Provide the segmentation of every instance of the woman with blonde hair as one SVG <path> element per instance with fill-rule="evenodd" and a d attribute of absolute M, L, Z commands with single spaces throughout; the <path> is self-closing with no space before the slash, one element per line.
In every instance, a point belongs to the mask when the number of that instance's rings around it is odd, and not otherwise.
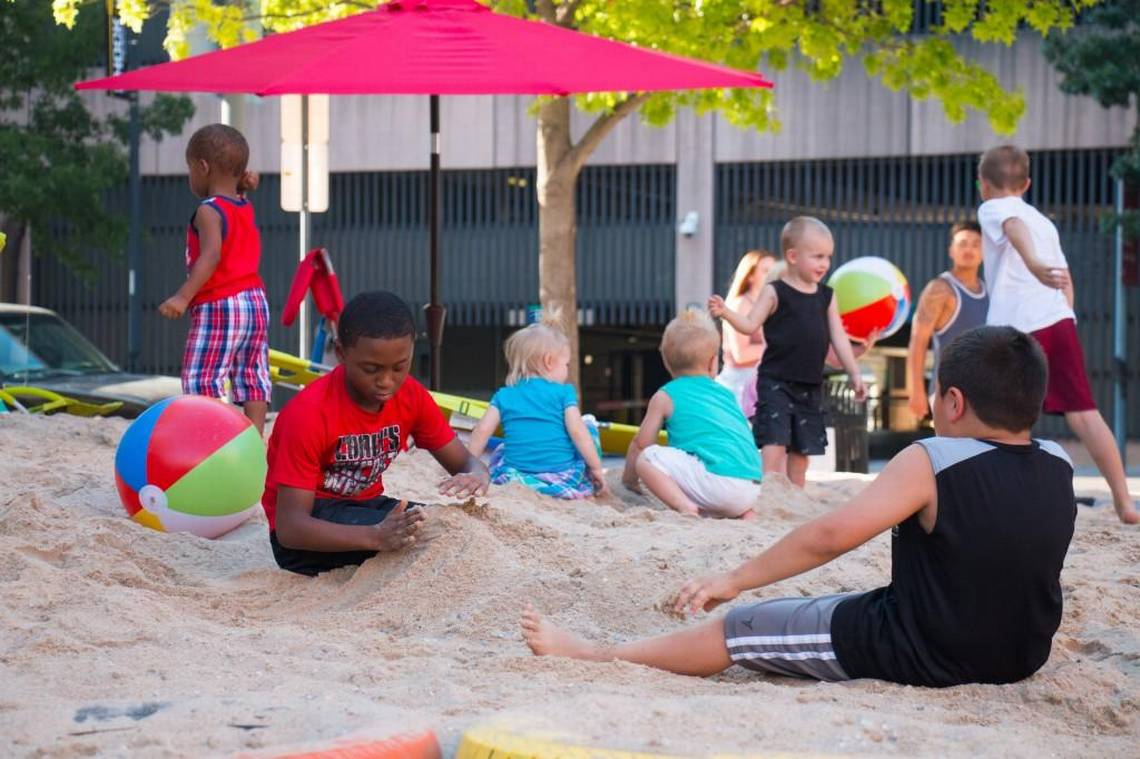
<path fill-rule="evenodd" d="M 732 391 L 745 417 L 752 418 L 756 403 L 756 382 L 757 368 L 764 353 L 765 343 L 762 329 L 751 335 L 744 335 L 736 331 L 727 322 L 723 324 L 722 340 L 723 367 L 716 381 Z M 776 255 L 762 248 L 746 252 L 741 258 L 737 266 L 727 294 L 726 302 L 729 308 L 749 310 L 755 303 L 768 278 L 770 271 L 777 261 Z"/>

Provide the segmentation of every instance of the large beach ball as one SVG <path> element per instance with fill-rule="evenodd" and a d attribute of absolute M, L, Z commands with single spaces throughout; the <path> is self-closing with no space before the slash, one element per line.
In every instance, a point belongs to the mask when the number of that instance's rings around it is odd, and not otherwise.
<path fill-rule="evenodd" d="M 199 396 L 179 396 L 155 403 L 130 425 L 120 441 L 115 458 L 115 480 L 124 507 L 135 521 L 159 531 L 188 532 L 206 538 L 215 538 L 239 526 L 259 507 L 267 470 L 265 446 L 256 428 L 239 410 L 220 401 Z"/>
<path fill-rule="evenodd" d="M 831 275 L 828 284 L 834 291 L 844 328 L 850 338 L 859 341 L 865 341 L 872 331 L 881 330 L 880 339 L 888 337 L 898 331 L 908 319 L 911 305 L 909 284 L 900 270 L 890 262 L 880 257 L 868 256 L 854 259 L 842 265 Z"/>

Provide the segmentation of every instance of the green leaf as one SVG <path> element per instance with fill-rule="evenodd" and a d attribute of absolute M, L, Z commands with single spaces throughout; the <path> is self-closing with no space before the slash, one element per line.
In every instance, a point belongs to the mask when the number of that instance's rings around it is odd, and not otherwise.
<path fill-rule="evenodd" d="M 55 255 L 80 273 L 93 271 L 80 255 L 80 249 L 96 249 L 111 256 L 123 246 L 125 220 L 106 211 L 105 193 L 121 186 L 127 179 L 126 150 L 116 134 L 119 117 L 100 118 L 91 113 L 73 89 L 73 83 L 88 76 L 92 65 L 104 52 L 106 22 L 101 5 L 74 5 L 77 14 L 60 19 L 62 3 L 49 4 L 40 0 L 8 0 L 0 13 L 0 83 L 0 204 L 0 214 L 16 224 L 29 224 L 36 229 L 63 228 L 66 234 L 41 234 L 34 237 L 37 254 Z M 163 96 L 142 111 L 143 127 L 154 138 L 180 131 L 194 110 L 189 99 Z M 54 24 L 52 19 L 66 21 L 71 26 Z"/>

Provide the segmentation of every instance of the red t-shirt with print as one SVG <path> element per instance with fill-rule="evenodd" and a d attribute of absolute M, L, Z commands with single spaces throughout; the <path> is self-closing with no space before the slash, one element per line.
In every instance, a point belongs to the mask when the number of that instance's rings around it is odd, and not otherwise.
<path fill-rule="evenodd" d="M 407 438 L 411 436 L 418 447 L 431 451 L 438 450 L 455 438 L 440 409 L 426 389 L 412 377 L 408 378 L 376 414 L 365 410 L 349 398 L 343 366 L 339 366 L 308 386 L 287 403 L 276 419 L 268 445 L 268 472 L 262 502 L 271 531 L 275 529 L 277 490 L 282 486 L 314 491 L 315 497 L 360 501 L 374 498 L 384 492 L 382 475 L 399 452 L 407 448 Z"/>

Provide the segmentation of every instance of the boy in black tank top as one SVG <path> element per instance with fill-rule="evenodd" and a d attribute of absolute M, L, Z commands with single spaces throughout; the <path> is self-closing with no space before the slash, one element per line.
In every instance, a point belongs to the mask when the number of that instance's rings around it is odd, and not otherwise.
<path fill-rule="evenodd" d="M 753 334 L 763 326 L 767 348 L 758 369 L 756 413 L 752 424 L 756 445 L 761 448 L 764 474 L 783 473 L 797 486 L 804 487 L 809 456 L 825 453 L 826 439 L 822 392 L 824 364 L 831 346 L 850 377 L 857 399 L 864 400 L 866 393 L 851 345 L 846 335 L 830 288 L 821 282 L 830 267 L 834 244 L 829 228 L 816 218 L 803 216 L 790 220 L 781 231 L 781 247 L 787 265 L 782 277 L 764 287 L 748 315 L 729 310 L 720 296 L 713 294 L 708 303 L 710 314 L 724 319 L 742 334 Z"/>
<path fill-rule="evenodd" d="M 822 565 L 891 528 L 892 534 L 891 584 L 874 591 L 812 598 L 785 598 L 734 607 L 727 616 L 656 638 L 611 646 L 595 645 L 556 627 L 529 608 L 521 619 L 525 639 L 535 653 L 595 660 L 624 660 L 683 674 L 707 676 L 737 664 L 753 670 L 830 680 L 870 677 L 906 684 L 938 687 L 969 683 L 1008 683 L 1029 677 L 1046 662 L 1062 613 L 1060 572 L 1073 532 L 1075 516 L 1071 463 L 1057 444 L 1029 437 L 1046 392 L 1046 362 L 1040 346 L 1029 336 L 1010 327 L 982 327 L 961 335 L 945 350 L 936 383 L 933 413 L 938 436 L 911 446 L 896 456 L 875 480 L 847 504 L 796 529 L 755 558 L 726 573 L 693 580 L 682 587 L 673 604 L 678 612 L 708 611 L 750 589 L 767 586 Z"/>

